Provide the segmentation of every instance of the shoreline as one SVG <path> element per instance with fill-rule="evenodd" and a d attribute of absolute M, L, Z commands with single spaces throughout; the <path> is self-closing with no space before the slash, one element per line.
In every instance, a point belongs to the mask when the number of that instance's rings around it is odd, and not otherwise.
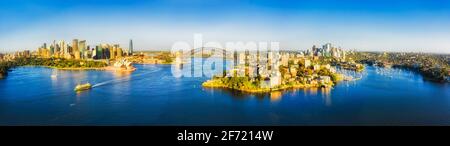
<path fill-rule="evenodd" d="M 225 89 L 241 91 L 241 92 L 254 93 L 268 93 L 278 91 L 293 89 L 298 89 L 317 88 L 333 88 L 334 84 L 332 85 L 325 86 L 306 84 L 287 85 L 282 85 L 276 88 L 267 88 L 249 89 L 242 89 L 231 88 L 223 84 L 217 85 L 218 84 L 213 84 L 214 80 L 208 80 L 202 83 L 202 87 L 207 88 L 221 88 Z"/>
<path fill-rule="evenodd" d="M 269 93 L 279 91 L 281 91 L 293 89 L 306 89 L 310 88 L 323 89 L 321 88 L 330 89 L 334 87 L 323 87 L 307 85 L 296 85 L 284 87 L 268 89 L 238 89 L 230 88 L 226 86 L 213 86 L 205 85 L 207 86 L 201 85 L 205 88 L 220 89 L 226 89 L 239 91 L 247 93 Z"/>
<path fill-rule="evenodd" d="M 118 71 L 131 72 L 137 70 L 135 69 L 128 70 L 122 69 L 117 69 L 111 66 L 101 67 L 82 68 L 60 68 L 51 66 L 47 66 L 31 65 L 28 65 L 24 66 L 20 66 L 23 67 L 42 67 L 54 69 L 61 70 L 90 70 L 107 71 Z"/>
<path fill-rule="evenodd" d="M 132 64 L 143 65 L 171 65 L 175 63 L 134 63 Z"/>
<path fill-rule="evenodd" d="M 34 65 L 26 65 L 22 66 L 16 66 L 19 67 L 42 67 L 54 69 L 63 70 L 106 70 L 107 67 L 93 67 L 88 68 L 80 67 L 81 68 L 74 67 L 69 67 L 61 68 L 52 66 L 48 66 Z"/>

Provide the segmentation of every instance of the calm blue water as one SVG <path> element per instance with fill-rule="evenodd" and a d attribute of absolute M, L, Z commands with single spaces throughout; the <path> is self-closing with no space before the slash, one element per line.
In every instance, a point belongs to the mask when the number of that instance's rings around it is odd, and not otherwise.
<path fill-rule="evenodd" d="M 201 83 L 209 78 L 205 77 L 197 78 L 176 78 L 172 76 L 170 65 L 135 65 L 139 69 L 131 74 L 125 74 L 103 71 L 65 71 L 39 67 L 22 67 L 14 69 L 6 79 L 0 80 L 0 125 L 450 125 L 450 86 L 446 84 L 441 84 L 424 81 L 421 76 L 410 71 L 395 69 L 386 70 L 367 66 L 361 80 L 340 83 L 335 88 L 330 90 L 310 89 L 251 95 L 220 89 L 206 89 L 201 87 Z M 92 90 L 76 94 L 73 90 L 78 82 L 97 84 Z M 56 77 L 50 76 L 57 73 Z"/>

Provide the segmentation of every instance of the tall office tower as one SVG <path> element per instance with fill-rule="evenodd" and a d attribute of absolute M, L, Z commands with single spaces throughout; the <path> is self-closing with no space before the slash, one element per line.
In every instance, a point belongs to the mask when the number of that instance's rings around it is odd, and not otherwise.
<path fill-rule="evenodd" d="M 87 46 L 83 54 L 82 54 L 84 57 L 84 59 L 91 59 L 91 55 L 92 53 L 89 46 Z"/>
<path fill-rule="evenodd" d="M 98 45 L 96 46 L 95 47 L 93 50 L 92 58 L 95 59 L 100 59 L 100 55 L 102 55 L 98 53 L 100 53 L 99 49 L 100 51 L 100 46 Z"/>
<path fill-rule="evenodd" d="M 123 52 L 122 48 L 117 48 L 117 53 L 116 58 L 121 58 L 123 54 Z"/>
<path fill-rule="evenodd" d="M 110 59 L 115 59 L 117 50 L 117 46 L 113 46 L 111 51 L 110 52 Z"/>
<path fill-rule="evenodd" d="M 128 55 L 133 55 L 133 43 L 131 38 L 130 41 L 129 46 Z"/>
<path fill-rule="evenodd" d="M 314 45 L 313 45 L 311 53 L 313 54 L 310 56 L 315 56 L 317 54 L 317 50 L 318 50 L 316 46 Z"/>
<path fill-rule="evenodd" d="M 239 58 L 237 50 L 234 50 L 233 55 L 233 67 L 236 67 L 238 64 L 238 56 Z"/>
<path fill-rule="evenodd" d="M 114 54 L 114 58 L 115 60 L 118 56 L 118 51 L 120 47 L 120 45 L 119 44 L 115 44 L 114 46 L 113 44 L 113 49 L 114 49 L 112 53 Z"/>
<path fill-rule="evenodd" d="M 64 41 L 65 40 L 60 40 L 59 43 L 59 51 L 60 55 L 59 53 L 60 57 L 64 57 L 64 55 L 66 52 L 66 45 Z"/>
<path fill-rule="evenodd" d="M 79 51 L 78 44 L 78 39 L 73 39 L 72 44 L 72 50 L 73 52 L 78 51 Z"/>
<path fill-rule="evenodd" d="M 70 52 L 71 46 L 70 48 L 69 44 L 66 43 L 64 47 L 65 53 L 66 54 L 70 54 Z"/>
<path fill-rule="evenodd" d="M 325 56 L 329 56 L 329 55 L 331 51 L 332 47 L 331 43 L 325 43 L 327 44 L 323 45 L 323 53 L 321 53 Z"/>
<path fill-rule="evenodd" d="M 92 59 L 96 59 L 97 57 L 97 52 L 98 46 L 94 47 L 96 48 L 93 48 L 91 56 Z"/>
<path fill-rule="evenodd" d="M 54 45 L 51 45 L 49 49 L 50 53 L 50 56 L 53 56 L 55 48 Z"/>
<path fill-rule="evenodd" d="M 111 47 L 107 47 L 109 48 L 105 48 L 104 51 L 104 59 L 110 59 L 111 55 L 110 57 L 110 53 Z"/>
<path fill-rule="evenodd" d="M 55 39 L 52 43 L 52 44 L 55 48 L 55 51 L 57 51 L 56 48 L 57 44 Z"/>
<path fill-rule="evenodd" d="M 103 49 L 101 45 L 98 45 L 96 49 L 97 53 L 96 57 L 97 55 L 97 59 L 103 59 Z"/>
<path fill-rule="evenodd" d="M 86 40 L 82 40 L 80 41 L 79 41 L 78 45 L 79 51 L 81 55 L 82 60 L 83 59 L 87 58 L 85 54 L 86 50 Z"/>

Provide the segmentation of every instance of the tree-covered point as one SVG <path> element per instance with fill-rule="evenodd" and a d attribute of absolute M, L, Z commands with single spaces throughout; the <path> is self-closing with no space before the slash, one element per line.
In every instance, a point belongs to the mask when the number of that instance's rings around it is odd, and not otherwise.
<path fill-rule="evenodd" d="M 51 67 L 61 69 L 82 69 L 99 68 L 106 67 L 108 63 L 101 61 L 77 60 L 73 60 L 58 58 L 39 58 L 33 57 L 31 58 L 17 58 L 11 61 L 1 61 L 0 64 L 0 78 L 2 78 L 7 75 L 9 70 L 14 67 L 19 66 L 40 66 Z"/>
<path fill-rule="evenodd" d="M 353 59 L 358 62 L 365 63 L 370 65 L 375 64 L 373 65 L 380 64 L 390 64 L 394 67 L 410 69 L 416 71 L 420 73 L 429 80 L 441 82 L 448 82 L 450 77 L 450 55 L 446 54 L 417 53 L 381 52 L 356 52 L 348 54 L 348 57 Z"/>
<path fill-rule="evenodd" d="M 0 79 L 7 75 L 9 69 L 14 66 L 15 63 L 11 61 L 0 61 Z"/>
<path fill-rule="evenodd" d="M 60 68 L 97 68 L 106 67 L 107 63 L 106 62 L 98 61 L 78 60 L 73 60 L 58 58 L 17 58 L 19 59 L 15 59 L 15 66 L 42 66 Z"/>
<path fill-rule="evenodd" d="M 252 81 L 251 78 L 247 77 L 228 77 L 224 78 L 220 78 L 220 80 L 223 84 L 228 86 L 228 88 L 235 89 L 240 89 L 244 88 L 249 89 L 255 89 L 259 88 L 260 82 L 260 80 L 258 79 Z"/>
<path fill-rule="evenodd" d="M 174 59 L 173 58 L 170 53 L 171 52 L 165 52 L 158 54 L 154 57 L 160 60 L 163 60 L 165 64 L 166 63 L 172 63 Z"/>

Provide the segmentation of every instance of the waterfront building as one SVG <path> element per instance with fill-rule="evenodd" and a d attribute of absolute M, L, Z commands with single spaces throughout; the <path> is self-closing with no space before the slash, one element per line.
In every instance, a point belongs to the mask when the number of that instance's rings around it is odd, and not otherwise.
<path fill-rule="evenodd" d="M 333 67 L 332 67 L 329 69 L 331 73 L 336 73 L 336 69 Z"/>
<path fill-rule="evenodd" d="M 125 59 L 121 59 L 117 61 L 116 61 L 113 66 L 117 69 L 131 70 L 136 69 L 132 66 L 132 62 Z"/>
<path fill-rule="evenodd" d="M 320 76 L 319 78 L 319 82 L 322 84 L 327 84 L 331 82 L 331 80 L 330 76 Z"/>
<path fill-rule="evenodd" d="M 325 64 L 327 65 L 322 65 L 322 68 L 328 69 L 328 71 L 331 67 L 330 64 Z"/>
<path fill-rule="evenodd" d="M 313 70 L 316 71 L 320 70 L 320 65 L 316 64 L 313 66 Z"/>
<path fill-rule="evenodd" d="M 281 84 L 281 74 L 279 71 L 275 76 L 271 76 L 270 79 L 270 87 L 273 88 Z"/>
<path fill-rule="evenodd" d="M 305 68 L 307 68 L 311 66 L 311 60 L 307 59 L 304 59 L 304 64 Z"/>
<path fill-rule="evenodd" d="M 297 68 L 296 68 L 292 66 L 289 68 L 289 71 L 291 75 L 292 76 L 296 76 L 297 74 Z"/>
<path fill-rule="evenodd" d="M 281 73 L 278 71 L 277 71 L 273 73 L 269 76 L 262 75 L 263 79 L 264 78 L 263 82 L 261 82 L 260 87 L 263 88 L 273 88 L 281 84 L 282 79 L 281 77 Z"/>

